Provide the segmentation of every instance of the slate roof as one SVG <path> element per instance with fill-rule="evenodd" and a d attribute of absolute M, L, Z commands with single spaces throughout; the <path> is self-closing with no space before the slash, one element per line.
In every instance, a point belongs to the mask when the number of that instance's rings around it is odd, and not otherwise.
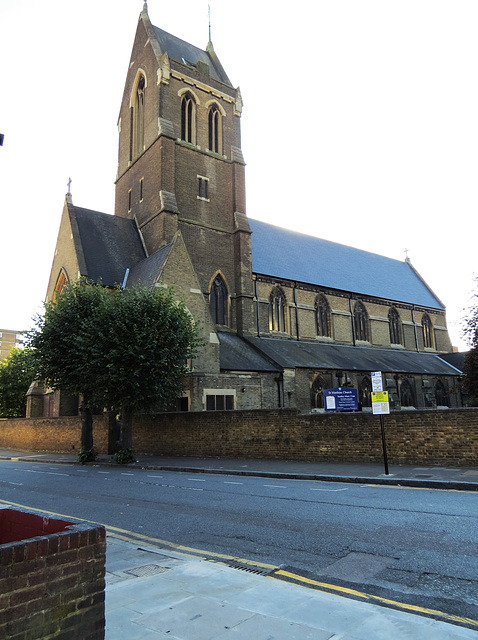
<path fill-rule="evenodd" d="M 337 369 L 368 372 L 375 371 L 422 374 L 431 375 L 456 375 L 460 373 L 458 369 L 448 363 L 441 357 L 435 354 L 404 350 L 386 349 L 362 347 L 270 338 L 248 337 L 246 340 L 272 362 L 277 363 L 280 367 L 291 368 Z"/>
<path fill-rule="evenodd" d="M 166 259 L 170 251 L 171 245 L 166 245 L 131 268 L 130 271 L 127 282 L 127 288 L 135 285 L 152 286 L 156 281 L 158 274 Z"/>
<path fill-rule="evenodd" d="M 224 370 L 233 371 L 261 371 L 280 372 L 281 367 L 273 363 L 238 335 L 234 333 L 222 332 L 218 332 L 220 343 L 220 368 Z"/>
<path fill-rule="evenodd" d="M 232 86 L 228 78 L 220 64 L 216 64 L 216 60 L 207 52 L 157 27 L 153 26 L 160 47 L 163 52 L 167 52 L 169 57 L 194 67 L 198 61 L 206 63 L 209 67 L 210 77 L 221 82 Z"/>
<path fill-rule="evenodd" d="M 252 267 L 254 273 L 271 276 L 275 278 L 317 285 L 338 290 L 352 292 L 360 295 L 371 296 L 443 310 L 444 306 L 410 264 L 358 249 L 288 230 L 256 220 L 249 219 L 252 235 Z"/>
<path fill-rule="evenodd" d="M 124 218 L 74 206 L 69 204 L 68 209 L 82 275 L 95 282 L 100 281 L 106 286 L 122 285 L 126 270 L 146 257 L 134 220 Z"/>

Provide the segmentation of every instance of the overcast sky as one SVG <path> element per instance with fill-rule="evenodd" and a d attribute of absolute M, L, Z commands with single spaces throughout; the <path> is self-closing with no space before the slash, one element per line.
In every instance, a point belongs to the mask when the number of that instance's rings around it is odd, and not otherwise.
<path fill-rule="evenodd" d="M 474 0 L 322 0 L 279 3 L 268 0 L 210 0 L 213 46 L 234 86 L 240 86 L 243 98 L 242 145 L 246 163 L 247 212 L 251 217 L 401 260 L 408 254 L 412 263 L 446 307 L 452 343 L 464 348 L 459 324 L 474 288 L 473 276 L 478 273 L 477 257 L 478 81 L 478 2 Z M 0 328 L 21 330 L 30 327 L 32 316 L 42 309 L 69 177 L 75 205 L 113 214 L 117 150 L 117 117 L 142 0 L 43 0 L 0 0 L 0 132 L 6 136 L 0 151 Z M 208 40 L 208 3 L 195 0 L 170 3 L 148 0 L 149 13 L 152 23 L 204 49 Z"/>

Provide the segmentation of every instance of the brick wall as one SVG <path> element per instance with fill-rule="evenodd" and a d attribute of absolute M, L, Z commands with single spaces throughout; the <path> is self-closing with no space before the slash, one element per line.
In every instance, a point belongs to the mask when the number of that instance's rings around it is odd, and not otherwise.
<path fill-rule="evenodd" d="M 105 615 L 104 598 L 106 541 L 104 528 L 83 524 L 72 524 L 13 509 L 2 509 L 0 513 L 0 523 L 10 541 L 0 545 L 0 638 L 9 638 L 13 640 L 34 640 L 52 637 L 62 640 L 100 640 L 104 639 Z M 22 540 L 25 535 L 31 536 Z"/>
<path fill-rule="evenodd" d="M 382 461 L 382 449 L 379 417 L 366 413 L 299 414 L 295 410 L 249 411 L 172 413 L 153 416 L 142 415 L 135 418 L 133 426 L 133 448 L 139 454 L 179 456 L 281 459 L 312 461 Z M 478 465 L 478 410 L 469 409 L 398 412 L 384 417 L 388 456 L 391 463 L 465 465 Z M 81 429 L 78 418 L 0 420 L 0 448 L 72 452 L 72 445 L 79 450 Z M 94 423 L 94 442 L 98 452 L 107 453 L 108 420 L 96 415 Z"/>

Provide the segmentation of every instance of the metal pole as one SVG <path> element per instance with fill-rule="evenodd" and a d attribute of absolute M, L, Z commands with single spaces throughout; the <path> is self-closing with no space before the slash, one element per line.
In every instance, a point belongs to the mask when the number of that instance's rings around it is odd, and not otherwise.
<path fill-rule="evenodd" d="M 389 476 L 388 462 L 386 446 L 385 434 L 384 425 L 384 421 L 383 414 L 380 414 L 380 420 L 381 430 L 382 442 L 383 454 L 385 470 L 385 474 Z"/>

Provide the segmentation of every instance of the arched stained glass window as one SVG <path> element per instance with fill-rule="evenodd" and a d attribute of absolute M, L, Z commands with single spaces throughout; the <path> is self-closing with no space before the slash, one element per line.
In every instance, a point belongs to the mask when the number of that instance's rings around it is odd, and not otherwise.
<path fill-rule="evenodd" d="M 270 331 L 275 331 L 286 332 L 286 314 L 285 312 L 287 304 L 286 298 L 283 290 L 279 287 L 274 287 L 271 292 L 269 299 L 269 327 Z"/>
<path fill-rule="evenodd" d="M 433 340 L 433 326 L 430 318 L 428 314 L 424 313 L 422 317 L 422 321 L 423 343 L 425 348 L 433 348 L 434 341 Z"/>
<path fill-rule="evenodd" d="M 224 325 L 228 325 L 228 293 L 226 285 L 221 275 L 218 274 L 215 278 L 211 286 L 210 297 L 210 309 L 213 320 L 217 324 Z"/>

